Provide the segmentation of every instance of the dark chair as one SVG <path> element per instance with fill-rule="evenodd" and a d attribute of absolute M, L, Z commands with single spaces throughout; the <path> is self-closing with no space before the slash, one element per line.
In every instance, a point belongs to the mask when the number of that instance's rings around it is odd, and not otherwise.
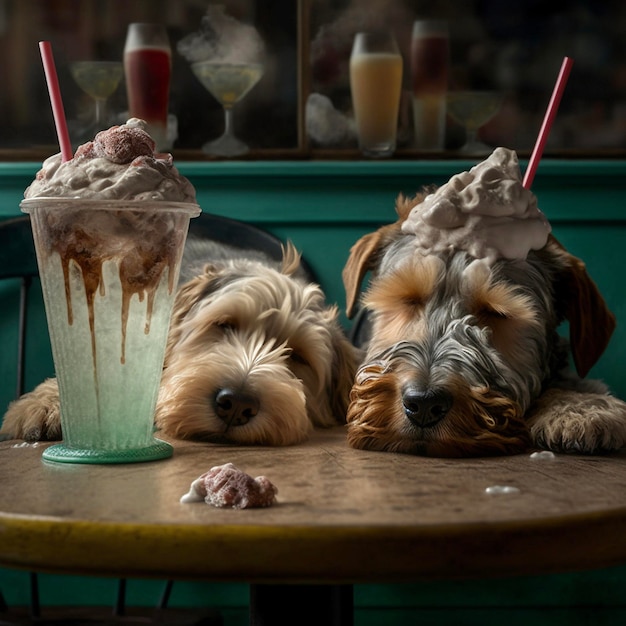
<path fill-rule="evenodd" d="M 0 280 L 19 279 L 20 285 L 18 328 L 18 343 L 16 359 L 16 398 L 24 393 L 28 310 L 31 288 L 37 285 L 38 269 L 29 216 L 22 216 L 0 222 Z M 281 259 L 283 242 L 272 234 L 256 226 L 225 217 L 204 213 L 190 221 L 189 234 L 242 248 L 250 248 L 261 251 L 277 261 Z M 45 626 L 47 620 L 41 620 L 38 573 L 29 574 L 30 590 L 30 615 L 41 626 Z M 117 594 L 111 615 L 121 617 L 126 614 L 126 579 L 119 579 L 117 587 Z M 210 626 L 223 623 L 221 617 L 216 611 L 202 611 L 202 617 L 197 610 L 189 612 L 198 615 L 199 621 L 183 621 L 189 626 L 194 623 Z M 173 581 L 164 581 L 164 587 L 156 608 L 160 610 L 167 609 Z M 302 259 L 302 268 L 309 279 L 316 282 L 316 275 L 306 261 Z M 8 608 L 0 589 L 0 622 L 3 614 L 8 612 Z M 97 624 L 97 618 L 103 615 L 101 611 L 94 615 L 81 614 L 82 619 L 89 619 L 89 623 Z M 63 617 L 59 618 L 57 609 L 54 618 L 50 623 L 62 623 Z M 152 623 L 147 617 L 142 623 Z M 148 609 L 146 614 L 151 615 L 153 610 Z"/>
<path fill-rule="evenodd" d="M 39 276 L 29 217 L 25 216 L 4 221 L 0 223 L 0 280 L 15 278 L 20 280 L 20 298 L 17 365 L 17 378 L 16 397 L 24 393 L 24 370 L 26 335 L 26 324 L 29 293 L 33 279 Z"/>
<path fill-rule="evenodd" d="M 254 225 L 246 223 L 231 218 L 205 213 L 190 221 L 189 234 L 198 237 L 232 245 L 244 249 L 253 249 L 263 252 L 276 261 L 280 261 L 282 257 L 282 247 L 284 243 L 273 234 Z M 307 279 L 312 282 L 319 282 L 316 274 L 306 259 L 301 257 L 301 267 Z"/>

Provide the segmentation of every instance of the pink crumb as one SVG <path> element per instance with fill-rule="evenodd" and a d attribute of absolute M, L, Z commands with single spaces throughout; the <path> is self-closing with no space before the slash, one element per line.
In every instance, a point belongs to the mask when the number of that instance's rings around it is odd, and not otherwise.
<path fill-rule="evenodd" d="M 212 468 L 197 479 L 193 481 L 189 493 L 181 497 L 181 502 L 188 502 L 202 500 L 213 506 L 223 508 L 229 507 L 238 509 L 249 508 L 268 507 L 276 502 L 277 488 L 264 476 L 253 478 L 230 463 Z"/>

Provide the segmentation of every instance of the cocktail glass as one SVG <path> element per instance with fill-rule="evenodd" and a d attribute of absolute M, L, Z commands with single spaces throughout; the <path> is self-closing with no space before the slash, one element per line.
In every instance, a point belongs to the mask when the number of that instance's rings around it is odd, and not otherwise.
<path fill-rule="evenodd" d="M 236 156 L 247 153 L 249 149 L 248 145 L 235 136 L 233 114 L 234 106 L 245 97 L 258 82 L 263 75 L 264 69 L 263 65 L 259 63 L 222 63 L 210 61 L 202 61 L 191 64 L 192 71 L 205 88 L 219 101 L 224 110 L 225 124 L 224 133 L 217 139 L 206 143 L 201 147 L 205 153 L 220 156 Z"/>
<path fill-rule="evenodd" d="M 77 85 L 95 101 L 95 125 L 98 130 L 108 128 L 106 105 L 108 99 L 116 90 L 123 75 L 123 64 L 119 62 L 99 61 L 78 61 L 70 64 L 70 71 Z"/>
<path fill-rule="evenodd" d="M 458 91 L 449 93 L 447 97 L 447 111 L 451 118 L 465 128 L 466 136 L 466 143 L 458 150 L 463 153 L 479 155 L 491 153 L 492 148 L 478 139 L 479 129 L 494 117 L 500 109 L 503 99 L 503 95 L 495 91 Z"/>

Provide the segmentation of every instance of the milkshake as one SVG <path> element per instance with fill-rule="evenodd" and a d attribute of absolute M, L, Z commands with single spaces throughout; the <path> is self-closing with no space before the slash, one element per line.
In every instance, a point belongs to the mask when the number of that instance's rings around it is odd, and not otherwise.
<path fill-rule="evenodd" d="M 21 207 L 31 218 L 60 397 L 63 444 L 50 447 L 44 453 L 44 459 L 69 462 L 109 463 L 151 460 L 171 456 L 172 446 L 153 437 L 153 420 L 169 324 L 181 260 L 190 218 L 199 214 L 192 185 L 175 169 L 170 155 L 154 154 L 155 145 L 140 120 L 130 120 L 127 124 L 104 131 L 77 150 L 74 158 L 63 163 L 59 154 L 48 158 L 25 194 Z"/>

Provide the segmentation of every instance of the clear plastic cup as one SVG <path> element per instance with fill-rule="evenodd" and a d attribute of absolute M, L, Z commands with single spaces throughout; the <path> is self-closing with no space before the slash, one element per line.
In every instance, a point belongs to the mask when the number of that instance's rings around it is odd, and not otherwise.
<path fill-rule="evenodd" d="M 200 215 L 200 208 L 195 204 L 158 201 L 89 200 L 58 198 L 34 198 L 22 201 L 21 210 L 30 214 L 59 391 L 63 442 L 45 449 L 43 456 L 47 460 L 75 463 L 124 463 L 162 459 L 172 455 L 172 446 L 154 437 L 153 421 L 174 297 L 190 218 Z"/>

